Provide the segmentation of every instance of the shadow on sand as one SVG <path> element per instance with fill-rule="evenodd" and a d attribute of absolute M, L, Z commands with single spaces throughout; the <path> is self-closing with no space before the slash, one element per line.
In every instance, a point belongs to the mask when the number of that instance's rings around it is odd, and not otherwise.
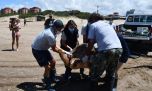
<path fill-rule="evenodd" d="M 78 74 L 74 73 L 73 75 L 72 73 L 72 79 L 68 81 L 63 81 L 61 80 L 60 82 L 56 83 L 54 87 L 56 90 L 57 91 L 106 91 L 103 85 L 94 86 L 88 79 L 82 79 L 84 80 L 80 79 L 82 80 L 78 79 L 80 78 Z M 25 91 L 47 91 L 44 87 L 43 83 L 39 82 L 25 82 L 23 83 L 19 83 L 21 84 L 17 85 L 17 88 L 21 89 Z"/>
<path fill-rule="evenodd" d="M 140 66 L 131 67 L 127 68 L 123 68 L 123 69 L 127 69 L 138 68 L 147 68 L 152 69 L 152 66 L 150 65 L 142 65 Z"/>
<path fill-rule="evenodd" d="M 22 83 L 18 85 L 17 84 L 17 88 L 22 89 L 24 91 L 32 91 L 45 90 L 44 85 L 43 87 L 43 83 L 37 82 L 24 82 Z"/>
<path fill-rule="evenodd" d="M 2 49 L 4 50 L 0 50 L 3 51 L 14 51 L 11 49 Z"/>

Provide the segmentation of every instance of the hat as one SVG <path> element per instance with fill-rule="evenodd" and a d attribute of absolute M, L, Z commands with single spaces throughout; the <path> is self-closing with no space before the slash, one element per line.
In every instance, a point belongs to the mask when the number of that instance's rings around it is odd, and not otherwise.
<path fill-rule="evenodd" d="M 53 26 L 62 28 L 63 26 L 64 28 L 63 22 L 60 20 L 55 20 L 53 24 Z"/>

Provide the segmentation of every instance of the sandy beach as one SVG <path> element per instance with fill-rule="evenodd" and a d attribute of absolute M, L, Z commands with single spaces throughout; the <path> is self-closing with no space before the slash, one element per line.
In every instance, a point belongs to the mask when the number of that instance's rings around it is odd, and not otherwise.
<path fill-rule="evenodd" d="M 21 19 L 21 28 L 23 28 L 19 31 L 21 32 L 19 51 L 11 51 L 11 32 L 8 27 L 9 24 L 8 17 L 6 18 L 0 18 L 0 91 L 46 91 L 40 88 L 42 83 L 41 79 L 43 74 L 44 69 L 39 67 L 32 54 L 31 49 L 31 43 L 38 33 L 42 31 L 44 27 L 43 28 L 44 21 L 36 22 L 37 21 L 31 22 L 27 22 L 27 24 L 24 28 L 23 22 Z M 141 57 L 134 59 L 129 58 L 128 62 L 124 65 L 124 68 L 120 70 L 119 75 L 118 87 L 118 91 L 152 91 L 152 56 L 148 56 L 150 57 Z M 90 91 L 89 88 L 90 86 L 84 81 L 77 81 L 79 82 L 74 82 L 70 84 L 66 83 L 62 85 L 58 91 Z M 56 60 L 56 67 L 58 76 L 59 76 L 64 73 L 65 69 L 64 65 L 59 56 L 57 53 L 52 52 L 53 55 Z M 67 18 L 59 17 L 55 17 L 55 19 L 60 19 L 64 21 L 64 24 L 66 24 L 68 20 L 72 19 L 75 21 L 78 26 L 79 30 L 81 30 L 81 27 L 86 24 L 86 20 L 79 19 L 75 17 L 65 17 Z M 124 22 L 124 20 L 117 20 L 113 23 L 120 24 Z M 58 35 L 57 40 L 57 44 L 59 44 L 61 35 Z M 81 44 L 82 42 L 82 35 L 80 35 L 79 40 Z M 72 70 L 72 72 L 79 72 L 79 70 Z M 86 68 L 85 73 L 88 74 L 88 70 Z"/>

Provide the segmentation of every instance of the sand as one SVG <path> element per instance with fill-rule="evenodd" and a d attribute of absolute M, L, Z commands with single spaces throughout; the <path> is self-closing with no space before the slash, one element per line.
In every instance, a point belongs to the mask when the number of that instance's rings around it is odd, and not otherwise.
<path fill-rule="evenodd" d="M 11 33 L 8 28 L 8 17 L 4 17 L 6 18 L 0 18 L 0 91 L 36 91 L 34 90 L 44 91 L 44 90 L 40 88 L 42 84 L 41 78 L 42 78 L 43 73 L 44 69 L 39 67 L 37 63 L 32 55 L 31 48 L 31 44 L 36 35 L 43 30 L 43 27 L 44 21 L 39 22 L 33 21 L 35 22 L 27 22 L 27 24 L 24 28 L 23 24 L 23 20 L 21 20 L 21 31 L 20 44 L 19 51 L 11 51 Z M 148 57 L 141 57 L 136 59 L 132 59 L 130 57 L 128 61 L 124 66 L 124 68 L 120 70 L 119 74 L 118 91 L 152 91 L 152 57 L 150 56 Z M 77 81 L 79 82 L 71 83 L 70 85 L 66 83 L 63 84 L 60 91 L 92 91 L 88 88 L 91 87 L 84 81 Z M 56 53 L 52 53 L 57 62 L 56 67 L 58 76 L 59 76 L 64 73 L 65 69 L 63 63 L 59 57 L 60 56 Z M 75 20 L 78 25 L 79 31 L 83 25 L 86 24 L 86 20 L 79 19 L 74 17 L 65 17 L 67 18 L 59 17 L 54 17 L 57 19 L 63 19 L 65 25 L 69 19 L 71 19 Z M 120 24 L 124 22 L 123 20 L 122 20 L 113 21 L 117 24 Z M 57 38 L 57 44 L 59 44 L 60 38 L 60 34 Z M 79 40 L 81 44 L 82 42 L 82 36 L 80 34 Z M 79 72 L 79 70 L 74 70 L 71 72 Z M 86 68 L 85 73 L 88 74 L 88 70 Z"/>

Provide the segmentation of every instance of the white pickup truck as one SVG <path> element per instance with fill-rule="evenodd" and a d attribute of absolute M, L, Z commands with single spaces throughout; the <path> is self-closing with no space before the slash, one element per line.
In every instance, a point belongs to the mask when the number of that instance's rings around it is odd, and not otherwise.
<path fill-rule="evenodd" d="M 124 38 L 127 42 L 130 49 L 132 53 L 137 54 L 146 54 L 151 51 L 152 51 L 152 13 L 151 15 L 139 14 L 141 15 L 137 14 L 131 14 L 127 16 L 124 24 L 123 25 L 119 25 L 119 29 L 120 29 L 122 34 Z"/>

